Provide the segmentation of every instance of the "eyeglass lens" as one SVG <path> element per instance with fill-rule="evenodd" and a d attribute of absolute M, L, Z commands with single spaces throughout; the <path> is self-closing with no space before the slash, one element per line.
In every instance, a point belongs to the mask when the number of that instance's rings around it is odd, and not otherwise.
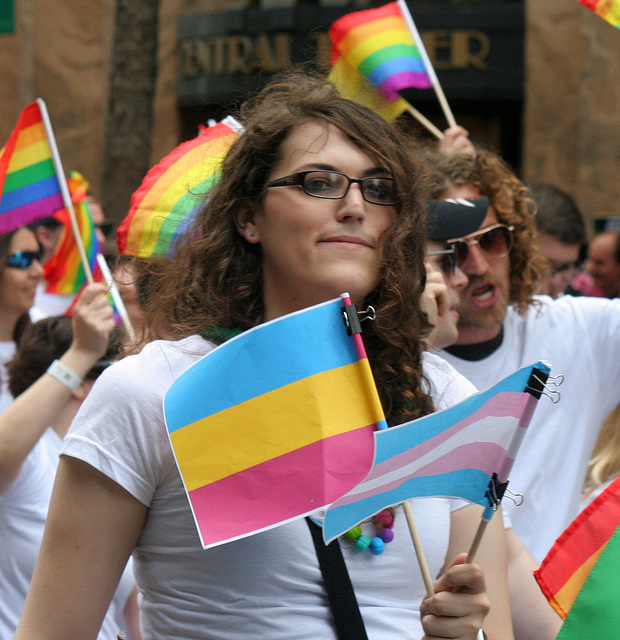
<path fill-rule="evenodd" d="M 341 198 L 345 196 L 351 184 L 356 182 L 360 184 L 363 198 L 370 203 L 385 205 L 394 203 L 395 199 L 394 192 L 393 180 L 379 177 L 369 177 L 358 180 L 352 179 L 345 175 L 337 172 L 323 171 L 313 171 L 305 174 L 302 185 L 306 193 L 312 196 L 324 198 Z"/>
<path fill-rule="evenodd" d="M 488 256 L 493 257 L 502 257 L 508 254 L 512 245 L 512 230 L 508 227 L 504 225 L 492 228 L 476 237 L 473 237 L 468 243 L 466 239 L 461 240 L 457 240 L 449 244 L 454 244 L 458 258 L 458 265 L 462 266 L 467 259 L 469 252 L 470 245 L 477 244 L 482 251 Z"/>
<path fill-rule="evenodd" d="M 41 252 L 22 251 L 24 252 L 17 252 L 8 256 L 7 257 L 5 263 L 7 267 L 24 270 L 30 267 L 34 260 L 38 260 L 40 263 L 41 257 Z"/>

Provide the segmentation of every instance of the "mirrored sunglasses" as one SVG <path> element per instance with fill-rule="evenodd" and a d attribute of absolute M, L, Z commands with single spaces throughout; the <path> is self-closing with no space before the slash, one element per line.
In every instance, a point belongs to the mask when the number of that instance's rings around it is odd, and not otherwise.
<path fill-rule="evenodd" d="M 487 257 L 498 258 L 507 256 L 513 244 L 513 233 L 514 227 L 500 223 L 461 238 L 448 240 L 446 244 L 454 247 L 456 254 L 456 261 L 458 266 L 462 267 L 468 257 L 470 248 L 476 244 Z"/>
<path fill-rule="evenodd" d="M 5 266 L 14 269 L 24 270 L 29 268 L 35 260 L 41 262 L 42 252 L 40 251 L 35 252 L 29 251 L 20 251 L 22 252 L 17 252 L 6 257 Z"/>

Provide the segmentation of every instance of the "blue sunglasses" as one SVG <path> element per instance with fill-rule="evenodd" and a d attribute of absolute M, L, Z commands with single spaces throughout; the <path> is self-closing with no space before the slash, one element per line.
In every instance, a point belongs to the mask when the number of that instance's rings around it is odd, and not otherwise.
<path fill-rule="evenodd" d="M 34 252 L 30 251 L 20 251 L 22 252 L 17 252 L 6 257 L 5 264 L 6 267 L 22 270 L 28 269 L 32 264 L 36 260 L 40 262 L 42 256 L 41 251 Z"/>

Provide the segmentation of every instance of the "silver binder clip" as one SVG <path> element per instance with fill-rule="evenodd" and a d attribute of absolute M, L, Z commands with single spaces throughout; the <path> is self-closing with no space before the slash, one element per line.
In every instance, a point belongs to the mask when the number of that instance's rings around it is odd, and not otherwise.
<path fill-rule="evenodd" d="M 506 488 L 504 493 L 504 497 L 511 500 L 517 507 L 522 505 L 524 500 L 524 495 L 519 493 L 515 493 L 507 488 Z"/>
<path fill-rule="evenodd" d="M 536 386 L 529 387 L 525 390 L 533 390 L 541 395 L 545 395 L 551 400 L 553 404 L 557 404 L 561 398 L 560 392 L 556 389 L 552 389 L 551 386 L 558 387 L 564 382 L 564 374 L 559 374 L 556 376 L 550 376 L 544 381 L 534 374 L 533 373 L 532 378 L 536 383 Z"/>
<path fill-rule="evenodd" d="M 359 311 L 357 312 L 360 322 L 365 320 L 374 321 L 376 318 L 376 312 L 373 306 L 369 305 L 365 310 Z"/>

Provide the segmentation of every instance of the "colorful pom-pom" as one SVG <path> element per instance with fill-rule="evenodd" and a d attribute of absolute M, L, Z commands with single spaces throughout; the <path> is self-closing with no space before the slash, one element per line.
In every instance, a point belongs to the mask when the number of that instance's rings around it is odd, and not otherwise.
<path fill-rule="evenodd" d="M 355 543 L 355 549 L 361 552 L 366 550 L 370 545 L 371 540 L 369 536 L 363 534 L 358 537 Z"/>
<path fill-rule="evenodd" d="M 373 520 L 377 528 L 392 528 L 394 519 L 392 514 L 390 510 L 386 509 L 376 515 Z"/>
<path fill-rule="evenodd" d="M 384 543 L 389 543 L 393 541 L 394 537 L 394 533 L 392 529 L 386 528 L 387 529 L 383 529 L 377 533 L 377 536 L 382 539 Z"/>
<path fill-rule="evenodd" d="M 361 527 L 357 526 L 345 533 L 345 537 L 348 541 L 353 542 L 354 542 L 361 536 L 362 532 Z"/>
<path fill-rule="evenodd" d="M 384 552 L 385 547 L 385 543 L 380 537 L 376 536 L 371 539 L 369 547 L 370 552 L 374 555 L 379 555 Z"/>

